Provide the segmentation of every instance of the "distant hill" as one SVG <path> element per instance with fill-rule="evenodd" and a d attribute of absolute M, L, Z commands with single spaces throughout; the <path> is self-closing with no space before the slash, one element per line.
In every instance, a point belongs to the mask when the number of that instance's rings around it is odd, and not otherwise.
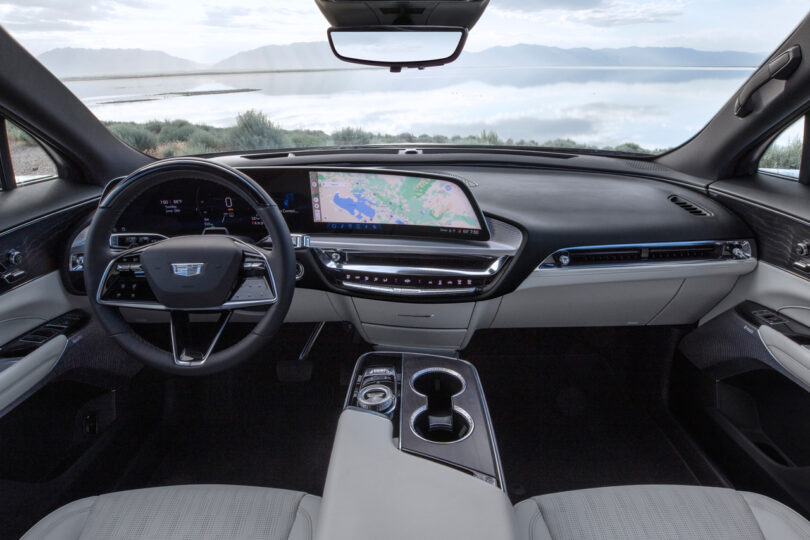
<path fill-rule="evenodd" d="M 60 78 L 123 75 L 137 75 L 179 73 L 199 70 L 202 66 L 194 62 L 170 55 L 161 51 L 137 49 L 99 49 L 77 48 L 58 48 L 43 53 L 37 57 L 50 71 Z"/>
<path fill-rule="evenodd" d="M 464 52 L 455 65 L 483 67 L 488 66 L 547 66 L 551 67 L 572 66 L 621 67 L 752 67 L 759 66 L 765 58 L 764 54 L 733 51 L 705 51 L 680 47 L 634 47 L 607 49 L 573 48 L 567 49 L 537 45 L 522 44 L 511 46 L 494 47 L 478 52 Z"/>
<path fill-rule="evenodd" d="M 358 65 L 344 62 L 337 59 L 332 52 L 327 42 L 304 42 L 285 45 L 270 45 L 251 50 L 238 53 L 211 66 L 213 71 L 247 71 L 266 70 L 270 71 L 312 69 L 357 69 Z"/>
<path fill-rule="evenodd" d="M 358 69 L 358 65 L 343 62 L 335 58 L 327 42 L 308 42 L 283 45 L 270 45 L 238 53 L 214 64 L 203 65 L 158 51 L 135 49 L 106 49 L 60 48 L 43 53 L 37 58 L 60 78 L 134 75 L 135 76 L 193 72 L 228 72 L 339 69 Z M 575 48 L 569 49 L 536 45 L 521 44 L 512 46 L 495 47 L 478 52 L 466 52 L 452 65 L 460 67 L 521 66 L 576 67 L 583 66 L 606 67 L 751 67 L 760 65 L 766 55 L 736 51 L 706 51 L 676 47 L 634 47 L 610 49 Z"/>

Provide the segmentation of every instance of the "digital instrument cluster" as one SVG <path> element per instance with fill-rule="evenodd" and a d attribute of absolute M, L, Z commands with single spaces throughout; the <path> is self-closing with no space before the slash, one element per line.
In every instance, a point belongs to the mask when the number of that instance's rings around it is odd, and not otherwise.
<path fill-rule="evenodd" d="M 263 187 L 278 206 L 291 232 L 306 234 L 318 233 L 404 236 L 488 240 L 489 234 L 484 217 L 466 185 L 454 178 L 357 169 L 266 168 L 244 171 Z M 138 197 L 121 217 L 111 238 L 111 246 L 121 248 L 157 241 L 164 237 L 198 234 L 226 234 L 257 242 L 268 236 L 266 228 L 249 203 L 226 187 L 206 180 L 190 179 L 161 183 Z"/>
<path fill-rule="evenodd" d="M 123 214 L 113 232 L 117 234 L 116 238 L 126 238 L 131 235 L 155 233 L 168 237 L 180 235 L 212 233 L 227 234 L 256 241 L 260 240 L 267 235 L 263 222 L 256 214 L 248 202 L 224 186 L 206 181 L 189 180 L 170 182 L 156 186 L 139 197 Z"/>

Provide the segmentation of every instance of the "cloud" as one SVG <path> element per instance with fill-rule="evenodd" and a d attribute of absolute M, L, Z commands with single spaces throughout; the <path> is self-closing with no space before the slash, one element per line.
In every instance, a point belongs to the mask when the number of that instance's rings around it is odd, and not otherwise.
<path fill-rule="evenodd" d="M 609 27 L 636 24 L 649 24 L 671 22 L 683 14 L 683 0 L 661 0 L 641 2 L 635 2 L 624 0 L 575 0 L 568 2 L 561 0 L 543 0 L 524 2 L 517 0 L 503 0 L 496 4 L 491 4 L 496 14 L 510 18 L 526 18 L 535 22 L 551 23 L 556 19 L 562 22 L 601 27 Z"/>
<path fill-rule="evenodd" d="M 534 140 L 540 142 L 555 138 L 574 138 L 596 133 L 596 124 L 592 119 L 567 117 L 561 118 L 547 118 L 519 117 L 488 121 L 460 123 L 436 124 L 415 124 L 409 131 L 415 134 L 429 133 L 444 133 L 450 135 L 470 136 L 480 134 L 484 131 L 497 133 L 503 139 L 511 138 L 515 140 Z"/>
<path fill-rule="evenodd" d="M 57 0 L 0 0 L 0 10 L 3 25 L 18 30 L 30 32 L 45 31 L 71 31 L 85 29 L 91 21 L 109 20 L 114 17 L 121 8 L 134 8 L 139 9 L 148 8 L 151 4 L 146 0 L 91 0 L 85 1 Z"/>
<path fill-rule="evenodd" d="M 580 10 L 598 7 L 606 3 L 606 0 L 494 0 L 490 3 L 489 8 L 511 10 L 525 12 L 532 12 L 552 9 L 573 10 Z"/>
<path fill-rule="evenodd" d="M 249 16 L 253 13 L 253 9 L 241 6 L 234 6 L 230 7 L 216 7 L 206 12 L 203 24 L 214 26 L 233 26 L 240 18 L 244 18 Z"/>
<path fill-rule="evenodd" d="M 602 7 L 573 13 L 568 16 L 570 20 L 600 27 L 620 26 L 634 24 L 651 24 L 671 22 L 683 14 L 680 2 L 670 2 L 637 4 L 632 2 L 618 1 Z"/>

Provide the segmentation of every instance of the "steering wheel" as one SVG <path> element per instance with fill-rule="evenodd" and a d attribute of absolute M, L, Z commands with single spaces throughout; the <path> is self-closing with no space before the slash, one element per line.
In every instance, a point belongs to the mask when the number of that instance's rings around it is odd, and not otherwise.
<path fill-rule="evenodd" d="M 103 196 L 89 229 L 85 259 L 85 281 L 91 305 L 100 323 L 124 350 L 144 363 L 164 371 L 184 375 L 201 375 L 223 370 L 248 359 L 267 345 L 280 327 L 291 303 L 295 287 L 295 257 L 289 231 L 280 211 L 272 199 L 256 182 L 229 166 L 200 158 L 174 158 L 156 162 L 133 172 Z M 178 236 L 123 251 L 112 249 L 109 238 L 120 217 L 135 199 L 154 186 L 175 180 L 195 180 L 211 182 L 227 187 L 246 201 L 264 224 L 273 243 L 271 251 L 227 235 Z M 120 307 L 164 311 L 170 314 L 171 352 L 158 348 L 138 335 L 120 313 Z M 247 308 L 267 309 L 247 336 L 225 349 L 213 352 L 216 344 L 234 310 Z M 219 317 L 214 334 L 203 340 L 192 331 L 190 315 L 196 313 L 218 313 Z M 191 341 L 204 341 L 203 345 L 194 345 Z"/>

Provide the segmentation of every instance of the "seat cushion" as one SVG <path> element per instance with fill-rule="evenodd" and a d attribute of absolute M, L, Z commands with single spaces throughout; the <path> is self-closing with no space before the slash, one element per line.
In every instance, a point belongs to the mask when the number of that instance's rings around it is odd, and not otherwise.
<path fill-rule="evenodd" d="M 224 539 L 311 540 L 321 499 L 304 493 L 277 489 L 220 485 L 188 485 L 145 489 L 112 493 L 73 502 L 51 513 L 34 526 L 22 539 L 27 540 L 125 540 Z"/>
<path fill-rule="evenodd" d="M 518 539 L 525 540 L 793 540 L 810 539 L 810 523 L 794 511 L 778 502 L 760 495 L 727 489 L 685 486 L 643 485 L 590 489 L 539 496 L 516 505 Z"/>

